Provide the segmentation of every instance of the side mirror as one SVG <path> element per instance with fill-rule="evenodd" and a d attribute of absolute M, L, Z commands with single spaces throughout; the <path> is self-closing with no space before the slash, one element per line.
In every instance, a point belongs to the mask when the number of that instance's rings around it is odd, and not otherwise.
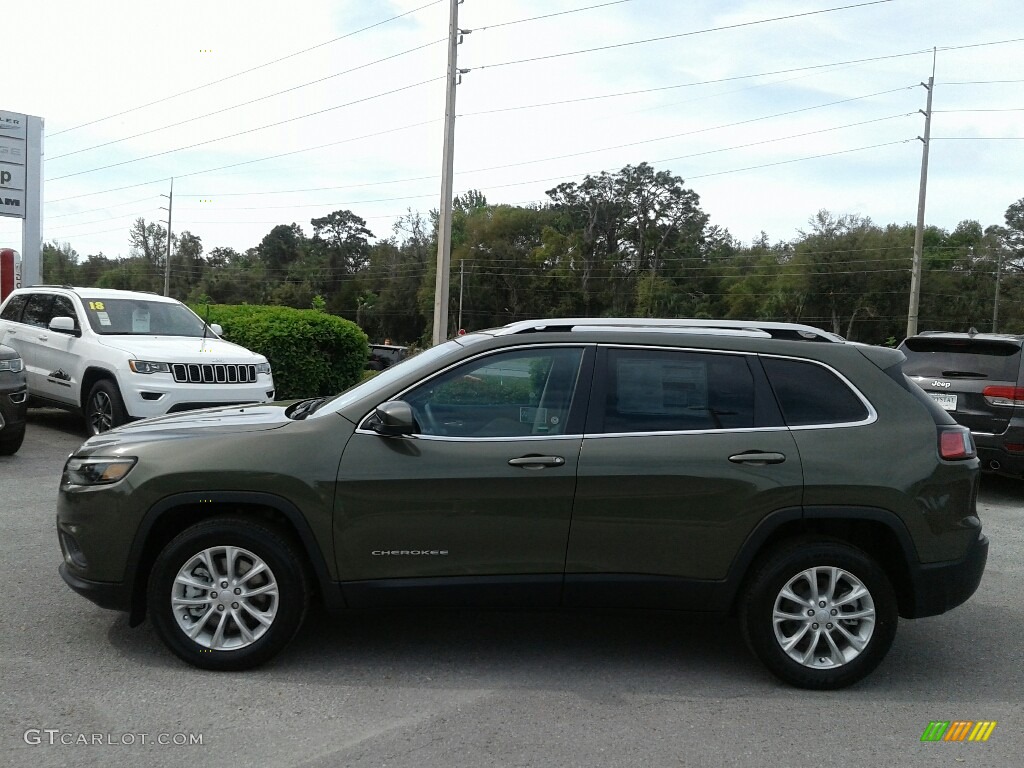
<path fill-rule="evenodd" d="M 408 403 L 401 401 L 389 401 L 378 406 L 368 423 L 369 427 L 382 436 L 399 436 L 412 434 L 418 431 L 418 425 L 412 410 Z"/>
<path fill-rule="evenodd" d="M 77 336 L 81 336 L 81 332 L 75 327 L 75 322 L 73 318 L 66 316 L 58 316 L 51 319 L 48 327 L 50 331 Z"/>
<path fill-rule="evenodd" d="M 210 330 L 219 337 L 223 335 L 223 330 L 221 325 L 214 323 L 209 325 Z"/>

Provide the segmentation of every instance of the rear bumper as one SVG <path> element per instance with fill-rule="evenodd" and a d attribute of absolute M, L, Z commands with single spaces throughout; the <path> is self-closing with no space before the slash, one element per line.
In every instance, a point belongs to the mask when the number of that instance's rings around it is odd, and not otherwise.
<path fill-rule="evenodd" d="M 1024 454 L 1018 453 L 1011 453 L 1005 450 L 1004 444 L 1008 442 L 1020 444 L 1024 444 L 1024 429 L 1012 428 L 1006 432 L 998 435 L 983 433 L 972 433 L 977 447 L 982 471 L 991 472 L 1018 477 L 1024 477 Z"/>
<path fill-rule="evenodd" d="M 912 614 L 905 618 L 919 618 L 941 614 L 967 601 L 975 592 L 980 584 L 987 560 L 989 539 L 981 533 L 973 543 L 964 557 L 956 561 L 921 565 L 914 575 L 914 606 Z"/>

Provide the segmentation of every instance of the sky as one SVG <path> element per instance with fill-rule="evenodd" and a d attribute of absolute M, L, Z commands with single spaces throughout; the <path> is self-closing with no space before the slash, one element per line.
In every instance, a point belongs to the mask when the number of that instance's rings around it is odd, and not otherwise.
<path fill-rule="evenodd" d="M 881 225 L 916 221 L 928 79 L 935 65 L 926 222 L 950 230 L 964 219 L 1000 225 L 1007 206 L 1024 196 L 1024 19 L 1018 0 L 846 0 L 466 0 L 459 8 L 459 67 L 466 70 L 457 89 L 454 190 L 480 189 L 490 203 L 537 204 L 558 184 L 644 162 L 682 177 L 712 221 L 746 244 L 765 232 L 771 242 L 793 240 L 818 210 L 864 216 Z M 426 214 L 439 203 L 450 0 L 179 0 L 159 3 L 146 0 L 35 0 L 6 10 L 0 109 L 44 117 L 44 240 L 70 244 L 80 255 L 129 256 L 128 228 L 136 218 L 164 221 L 173 176 L 173 231 L 198 234 L 207 252 L 216 247 L 253 248 L 275 225 L 297 223 L 311 235 L 310 220 L 344 208 L 359 215 L 378 239 L 394 236 L 396 220 L 408 211 Z M 20 221 L 0 217 L 0 245 L 21 246 Z"/>

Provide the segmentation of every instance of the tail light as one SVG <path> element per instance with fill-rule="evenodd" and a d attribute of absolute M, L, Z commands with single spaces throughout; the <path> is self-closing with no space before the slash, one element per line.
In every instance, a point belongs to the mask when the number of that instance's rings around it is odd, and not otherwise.
<path fill-rule="evenodd" d="M 954 427 L 942 427 L 939 432 L 939 453 L 941 458 L 945 460 L 961 460 L 970 459 L 976 457 L 976 451 L 971 433 L 967 428 L 958 426 Z"/>
<path fill-rule="evenodd" d="M 1024 407 L 1024 388 L 1007 386 L 986 386 L 982 393 L 985 399 L 990 405 L 999 406 L 1020 406 Z"/>

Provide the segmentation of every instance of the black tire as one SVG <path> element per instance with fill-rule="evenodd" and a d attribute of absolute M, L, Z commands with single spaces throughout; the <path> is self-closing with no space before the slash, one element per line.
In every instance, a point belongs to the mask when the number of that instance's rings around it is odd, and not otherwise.
<path fill-rule="evenodd" d="M 98 380 L 91 390 L 85 404 L 85 416 L 87 424 L 87 429 L 90 435 L 97 435 L 124 424 L 128 421 L 127 412 L 118 388 L 115 382 L 107 379 Z"/>
<path fill-rule="evenodd" d="M 823 690 L 837 689 L 853 684 L 874 670 L 886 655 L 894 639 L 898 621 L 898 608 L 895 593 L 883 569 L 866 553 L 842 542 L 825 540 L 804 540 L 783 546 L 763 559 L 756 568 L 741 599 L 739 617 L 744 638 L 752 651 L 773 674 L 783 681 L 800 688 Z M 776 601 L 781 611 L 801 618 L 774 622 Z M 798 603 L 781 594 L 786 585 L 802 601 Z M 868 594 L 855 599 L 858 583 Z M 783 646 L 783 641 L 795 642 L 788 652 Z M 833 594 L 829 595 L 829 580 L 833 583 Z M 868 618 L 855 618 L 865 612 Z M 828 643 L 833 638 L 836 648 Z"/>
<path fill-rule="evenodd" d="M 304 562 L 294 546 L 276 530 L 254 521 L 230 518 L 216 518 L 199 523 L 187 529 L 167 544 L 154 563 L 149 579 L 147 599 L 149 615 L 161 639 L 174 654 L 196 667 L 219 671 L 234 671 L 252 668 L 269 661 L 290 642 L 300 628 L 308 606 L 310 592 Z M 234 568 L 254 570 L 257 560 L 267 568 L 250 577 L 226 566 L 226 550 L 229 546 L 238 550 Z M 182 586 L 175 579 L 191 564 L 198 566 L 186 571 L 186 577 L 207 584 L 211 589 Z M 249 599 L 236 596 L 239 589 L 268 590 L 268 585 L 276 585 L 276 593 L 271 589 Z M 194 600 L 198 605 L 175 610 L 172 606 L 173 597 Z M 214 583 L 201 558 L 204 552 L 210 555 L 205 559 L 219 572 Z M 218 583 L 229 583 L 224 595 L 216 591 Z M 254 613 L 260 613 L 267 620 L 265 624 L 255 620 Z M 196 640 L 186 634 L 186 627 L 196 631 Z M 217 642 L 217 629 L 223 625 L 221 640 Z M 243 623 L 247 627 L 250 637 L 244 636 Z"/>
<path fill-rule="evenodd" d="M 9 426 L 0 432 L 0 455 L 12 455 L 18 451 L 23 442 L 26 429 L 26 425 L 22 423 L 15 426 Z"/>

